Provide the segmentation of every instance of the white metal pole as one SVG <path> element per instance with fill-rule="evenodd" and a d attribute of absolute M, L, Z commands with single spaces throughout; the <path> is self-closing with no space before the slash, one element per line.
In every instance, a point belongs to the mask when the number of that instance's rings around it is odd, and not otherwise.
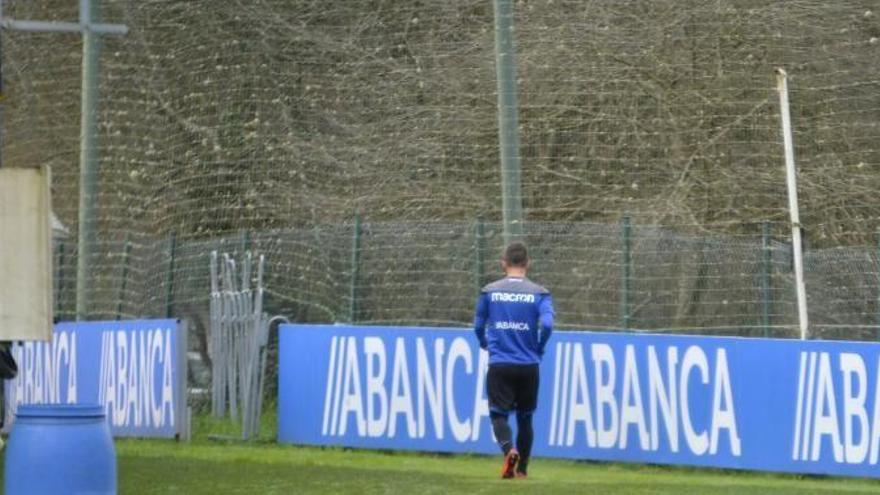
<path fill-rule="evenodd" d="M 790 217 L 792 232 L 792 241 L 796 286 L 797 304 L 801 339 L 808 339 L 808 315 L 804 276 L 801 226 L 799 218 L 799 212 L 797 190 L 797 183 L 790 115 L 787 81 L 787 73 L 780 67 L 777 71 L 777 89 L 779 93 L 782 131 L 784 142 L 785 159 Z"/>

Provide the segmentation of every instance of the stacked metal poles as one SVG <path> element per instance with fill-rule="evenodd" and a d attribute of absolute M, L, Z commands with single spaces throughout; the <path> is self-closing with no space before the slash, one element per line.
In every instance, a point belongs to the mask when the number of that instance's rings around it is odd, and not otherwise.
<path fill-rule="evenodd" d="M 239 268 L 230 254 L 223 254 L 221 258 L 215 250 L 211 255 L 211 306 L 210 310 L 211 324 L 210 348 L 212 359 L 212 412 L 215 417 L 223 417 L 228 413 L 233 420 L 242 422 L 242 439 L 255 438 L 258 434 L 265 374 L 269 319 L 263 312 L 263 283 L 265 259 L 261 254 L 256 261 L 250 251 L 246 252 Z"/>

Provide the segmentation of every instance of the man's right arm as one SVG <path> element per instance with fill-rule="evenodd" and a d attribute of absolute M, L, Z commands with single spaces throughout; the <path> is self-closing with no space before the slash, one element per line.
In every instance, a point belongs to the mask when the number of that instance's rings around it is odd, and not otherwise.
<path fill-rule="evenodd" d="M 486 325 L 489 314 L 489 299 L 486 293 L 481 293 L 477 301 L 475 312 L 474 325 L 474 330 L 481 348 L 487 349 L 486 330 Z"/>

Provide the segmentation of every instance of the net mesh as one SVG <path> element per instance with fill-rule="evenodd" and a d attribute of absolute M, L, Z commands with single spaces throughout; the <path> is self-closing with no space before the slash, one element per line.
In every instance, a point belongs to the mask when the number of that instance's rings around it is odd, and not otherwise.
<path fill-rule="evenodd" d="M 215 1 L 104 0 L 101 19 L 130 26 L 128 36 L 105 38 L 101 56 L 99 248 L 91 276 L 93 317 L 127 317 L 207 311 L 207 252 L 251 248 L 268 255 L 272 305 L 304 321 L 468 323 L 476 285 L 492 277 L 501 240 L 492 2 L 467 0 L 437 2 L 265 0 L 218 5 Z M 880 187 L 880 17 L 875 0 L 600 1 L 538 0 L 515 3 L 523 194 L 527 237 L 536 254 L 535 278 L 555 290 L 562 323 L 573 328 L 621 328 L 793 335 L 795 312 L 788 233 L 783 224 L 788 215 L 774 68 L 789 71 L 802 217 L 808 235 L 807 287 L 818 334 L 866 339 L 875 333 L 878 289 L 874 233 L 880 217 L 875 191 Z M 3 163 L 13 166 L 53 166 L 55 213 L 76 234 L 81 43 L 80 36 L 3 31 Z M 16 19 L 76 20 L 76 3 L 68 0 L 6 0 L 3 14 Z M 62 317 L 72 316 L 76 247 L 72 237 L 57 246 L 57 303 Z M 358 210 L 364 219 L 358 268 L 353 270 L 353 215 Z M 621 218 L 631 217 L 630 280 L 626 282 Z M 761 222 L 772 221 L 771 238 L 762 240 Z M 485 218 L 485 236 L 476 236 L 479 217 Z"/>

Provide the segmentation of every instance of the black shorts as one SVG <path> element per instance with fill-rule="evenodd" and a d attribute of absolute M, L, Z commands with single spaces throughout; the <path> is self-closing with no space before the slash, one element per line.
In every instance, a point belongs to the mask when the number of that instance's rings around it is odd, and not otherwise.
<path fill-rule="evenodd" d="M 539 365 L 494 364 L 489 366 L 487 377 L 487 389 L 489 408 L 491 412 L 506 414 L 515 411 L 519 413 L 530 413 L 536 411 L 539 381 Z"/>

